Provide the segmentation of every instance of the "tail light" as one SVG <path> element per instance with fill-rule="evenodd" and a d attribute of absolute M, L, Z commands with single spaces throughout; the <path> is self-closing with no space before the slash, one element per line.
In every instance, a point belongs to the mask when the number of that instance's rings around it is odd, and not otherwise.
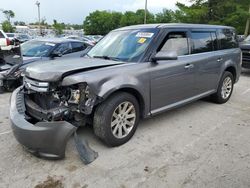
<path fill-rule="evenodd" d="M 6 38 L 6 42 L 7 46 L 11 45 L 11 43 L 10 39 Z"/>

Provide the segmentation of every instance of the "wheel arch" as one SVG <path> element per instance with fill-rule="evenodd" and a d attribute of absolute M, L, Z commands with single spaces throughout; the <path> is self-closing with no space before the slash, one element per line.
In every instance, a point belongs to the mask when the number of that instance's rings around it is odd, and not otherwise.
<path fill-rule="evenodd" d="M 142 118 L 145 117 L 145 111 L 146 113 L 145 106 L 145 100 L 142 94 L 136 89 L 132 87 L 124 87 L 114 90 L 110 91 L 107 95 L 106 93 L 105 97 L 102 99 L 105 100 L 110 97 L 116 93 L 121 92 L 125 92 L 130 94 L 134 96 L 137 100 L 139 104 L 140 113 L 140 117 Z"/>
<path fill-rule="evenodd" d="M 236 73 L 237 75 L 236 70 L 237 69 L 233 66 L 229 66 L 223 71 L 226 72 L 226 71 L 231 73 L 233 75 L 234 81 L 235 83 L 236 79 Z"/>

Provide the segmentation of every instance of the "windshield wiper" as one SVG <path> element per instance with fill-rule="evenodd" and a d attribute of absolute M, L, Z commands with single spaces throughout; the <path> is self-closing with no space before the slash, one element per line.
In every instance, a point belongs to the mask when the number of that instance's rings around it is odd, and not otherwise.
<path fill-rule="evenodd" d="M 98 58 L 107 60 L 120 61 L 121 61 L 119 58 L 106 56 L 93 56 L 93 58 Z"/>

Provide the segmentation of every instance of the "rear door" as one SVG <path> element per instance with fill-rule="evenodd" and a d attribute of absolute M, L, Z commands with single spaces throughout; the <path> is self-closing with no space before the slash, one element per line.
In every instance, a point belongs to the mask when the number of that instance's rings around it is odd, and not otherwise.
<path fill-rule="evenodd" d="M 163 60 L 156 63 L 152 63 L 151 70 L 151 111 L 153 114 L 171 108 L 171 106 L 174 106 L 181 102 L 194 96 L 194 74 L 195 76 L 194 67 L 192 63 L 192 59 L 189 55 L 190 51 L 189 44 L 189 29 L 179 29 L 177 30 L 166 30 L 166 36 L 162 44 L 157 51 L 165 51 L 163 52 L 172 51 L 176 51 L 178 54 L 178 60 Z"/>
<path fill-rule="evenodd" d="M 195 89 L 197 94 L 204 94 L 212 92 L 215 90 L 217 85 L 220 73 L 220 70 L 222 58 L 221 54 L 218 50 L 218 46 L 217 39 L 216 30 L 208 30 L 196 29 L 191 31 L 191 44 L 192 52 L 191 50 L 193 62 L 196 68 L 195 81 Z"/>

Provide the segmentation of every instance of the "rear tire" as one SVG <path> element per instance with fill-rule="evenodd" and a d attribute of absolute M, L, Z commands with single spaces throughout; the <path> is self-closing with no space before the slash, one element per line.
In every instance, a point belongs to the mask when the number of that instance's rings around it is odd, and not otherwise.
<path fill-rule="evenodd" d="M 95 134 L 108 145 L 113 147 L 121 145 L 127 142 L 134 134 L 136 130 L 137 126 L 139 122 L 139 105 L 137 99 L 132 95 L 128 93 L 124 92 L 117 92 L 111 96 L 97 107 L 94 115 L 94 119 L 93 126 Z"/>
<path fill-rule="evenodd" d="M 213 101 L 218 104 L 222 104 L 227 102 L 230 98 L 232 94 L 234 86 L 234 78 L 231 72 L 225 71 L 220 81 L 218 89 L 216 93 L 211 96 Z"/>

